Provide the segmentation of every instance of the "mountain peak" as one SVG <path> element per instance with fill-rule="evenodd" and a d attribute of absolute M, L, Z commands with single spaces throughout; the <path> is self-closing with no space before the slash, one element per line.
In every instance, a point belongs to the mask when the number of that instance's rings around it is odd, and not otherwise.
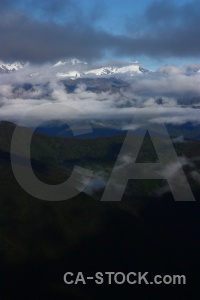
<path fill-rule="evenodd" d="M 28 63 L 20 62 L 8 63 L 0 62 L 0 72 L 4 72 L 3 73 L 15 71 L 22 69 L 28 65 Z"/>
<path fill-rule="evenodd" d="M 79 64 L 87 64 L 87 63 L 76 58 L 70 58 L 72 59 L 64 60 L 60 60 L 56 63 L 53 65 L 55 67 L 68 64 L 74 65 Z"/>
<path fill-rule="evenodd" d="M 140 66 L 139 62 L 131 62 L 127 64 L 126 64 L 123 66 L 118 67 L 110 66 L 101 67 L 96 69 L 92 69 L 84 73 L 88 75 L 91 74 L 93 74 L 98 76 L 101 75 L 106 75 L 121 74 L 125 74 L 131 76 L 135 75 L 136 74 L 141 74 L 148 73 L 148 70 Z"/>

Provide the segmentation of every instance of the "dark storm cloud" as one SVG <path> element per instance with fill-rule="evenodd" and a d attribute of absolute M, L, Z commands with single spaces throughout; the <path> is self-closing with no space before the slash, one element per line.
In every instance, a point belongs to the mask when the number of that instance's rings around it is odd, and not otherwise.
<path fill-rule="evenodd" d="M 0 23 L 0 32 L 1 40 L 0 57 L 4 59 L 18 59 L 29 60 L 38 62 L 42 61 L 46 61 L 58 58 L 72 56 L 77 56 L 81 58 L 89 59 L 92 57 L 101 57 L 104 48 L 101 46 L 109 43 L 109 35 L 98 32 L 98 33 L 91 27 L 86 24 L 70 23 L 63 25 L 56 24 L 48 21 L 43 22 L 34 20 L 29 18 L 25 15 L 20 13 L 13 15 L 7 15 L 6 18 L 1 18 Z"/>
<path fill-rule="evenodd" d="M 64 57 L 72 57 L 76 56 L 82 59 L 89 59 L 102 57 L 105 50 L 111 42 L 109 34 L 97 30 L 91 25 L 91 21 L 94 23 L 103 12 L 103 6 L 98 5 L 98 12 L 93 8 L 84 12 L 81 10 L 76 1 L 56 0 L 35 2 L 31 0 L 19 1 L 15 8 L 12 1 L 1 5 L 7 9 L 0 13 L 0 33 L 1 39 L 0 58 L 4 60 L 26 60 L 34 62 L 38 62 L 49 61 Z M 34 15 L 29 13 L 33 9 Z"/>
<path fill-rule="evenodd" d="M 54 60 L 58 58 L 75 56 L 87 60 L 101 58 L 108 52 L 112 53 L 115 57 L 139 55 L 144 55 L 157 58 L 162 57 L 195 57 L 199 56 L 200 42 L 200 28 L 199 24 L 200 14 L 200 4 L 196 1 L 181 5 L 176 4 L 172 1 L 157 1 L 152 3 L 141 17 L 137 27 L 134 20 L 129 21 L 127 33 L 123 35 L 118 35 L 98 29 L 95 22 L 98 17 L 102 17 L 103 8 L 100 4 L 92 9 L 88 11 L 83 12 L 80 8 L 77 1 L 52 0 L 50 1 L 43 0 L 39 2 L 31 0 L 23 0 L 16 2 L 3 0 L 0 4 L 1 11 L 0 16 L 0 33 L 1 39 L 0 58 L 4 60 L 27 60 L 37 62 Z M 34 14 L 29 12 L 34 10 Z"/>
<path fill-rule="evenodd" d="M 139 25 L 134 22 L 134 20 L 129 20 L 128 25 L 129 32 L 132 36 L 129 41 L 126 41 L 129 52 L 132 49 L 134 53 L 140 54 L 139 53 L 155 57 L 186 57 L 199 56 L 200 38 L 199 40 L 200 32 L 199 20 L 200 18 L 200 3 L 196 1 L 189 2 L 183 5 L 180 5 L 173 1 L 156 1 L 149 5 L 143 16 L 140 16 Z M 125 52 L 125 47 L 118 50 Z M 134 27 L 137 27 L 137 33 L 134 32 Z"/>

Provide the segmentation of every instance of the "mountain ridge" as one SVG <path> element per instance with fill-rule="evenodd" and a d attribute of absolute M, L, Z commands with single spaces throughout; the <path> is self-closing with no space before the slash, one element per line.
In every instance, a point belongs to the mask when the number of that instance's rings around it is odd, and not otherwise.
<path fill-rule="evenodd" d="M 140 63 L 136 61 L 134 62 L 124 62 L 124 64 L 120 63 L 120 67 L 117 61 L 115 64 L 111 63 L 105 63 L 94 66 L 84 61 L 82 61 L 76 58 L 69 59 L 63 59 L 59 60 L 55 63 L 51 63 L 48 67 L 50 68 L 50 72 L 52 72 L 52 67 L 55 71 L 55 77 L 65 78 L 88 77 L 119 75 L 120 74 L 124 75 L 131 76 L 142 74 L 146 74 L 150 71 L 143 67 L 142 67 Z M 16 62 L 10 63 L 0 62 L 0 73 L 12 73 L 26 68 L 31 63 Z M 40 73 L 35 72 L 34 74 L 30 74 L 29 76 L 36 76 Z"/>

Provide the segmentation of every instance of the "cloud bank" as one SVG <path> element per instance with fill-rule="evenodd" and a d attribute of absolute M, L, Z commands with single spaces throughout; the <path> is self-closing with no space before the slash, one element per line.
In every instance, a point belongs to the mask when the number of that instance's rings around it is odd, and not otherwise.
<path fill-rule="evenodd" d="M 153 121 L 158 123 L 163 122 L 177 124 L 191 122 L 195 124 L 200 123 L 199 115 L 200 101 L 200 72 L 190 71 L 200 67 L 200 66 L 185 66 L 181 68 L 170 66 L 162 67 L 155 72 L 151 72 L 147 74 L 133 76 L 129 82 L 128 87 L 122 87 L 114 92 L 110 89 L 104 89 L 97 92 L 92 90 L 87 90 L 87 82 L 76 82 L 76 80 L 69 80 L 67 84 L 72 84 L 76 86 L 74 92 L 67 92 L 66 82 L 59 79 L 55 74 L 64 67 L 56 69 L 48 64 L 45 64 L 40 67 L 30 66 L 26 68 L 10 74 L 0 74 L 0 119 L 18 122 L 23 115 L 35 107 L 45 104 L 60 104 L 69 106 L 81 112 L 83 119 L 92 120 L 121 120 L 118 124 L 125 129 L 128 123 L 122 123 L 123 120 L 130 120 L 135 116 L 145 120 Z M 97 82 L 98 78 L 91 77 L 90 82 Z M 29 76 L 34 73 L 36 76 Z M 137 125 L 136 127 L 131 129 L 137 129 Z"/>

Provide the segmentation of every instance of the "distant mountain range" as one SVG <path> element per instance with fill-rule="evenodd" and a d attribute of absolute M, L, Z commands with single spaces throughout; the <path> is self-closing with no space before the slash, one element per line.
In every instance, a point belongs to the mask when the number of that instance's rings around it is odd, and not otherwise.
<path fill-rule="evenodd" d="M 120 74 L 129 76 L 133 76 L 137 74 L 145 74 L 150 71 L 143 67 L 137 61 L 135 62 L 124 63 L 124 65 L 120 64 L 120 66 L 116 64 L 116 65 L 110 64 L 112 65 L 106 64 L 102 65 L 102 64 L 95 68 L 91 65 L 86 62 L 80 60 L 76 58 L 65 60 L 60 60 L 53 64 L 49 64 L 48 66 L 51 72 L 53 71 L 52 68 L 54 68 L 55 74 L 57 77 L 64 78 L 90 77 L 97 76 L 103 76 L 118 75 Z M 0 65 L 0 73 L 11 73 L 14 71 L 18 71 L 27 67 L 30 63 L 17 62 L 11 63 L 13 64 L 1 62 Z M 38 72 L 33 74 L 30 74 L 30 76 L 37 76 Z"/>
<path fill-rule="evenodd" d="M 61 59 L 56 62 L 38 65 L 33 65 L 33 69 L 31 63 L 27 62 L 19 62 L 7 63 L 0 61 L 0 73 L 11 73 L 25 69 L 31 73 L 27 75 L 32 77 L 40 75 L 45 73 L 49 74 L 50 73 L 61 79 L 70 79 L 74 80 L 78 78 L 98 78 L 103 77 L 110 78 L 108 77 L 123 78 L 130 78 L 130 79 L 136 75 L 157 74 L 160 76 L 167 76 L 172 73 L 181 71 L 187 75 L 193 75 L 196 73 L 200 73 L 200 64 L 190 64 L 186 66 L 183 66 L 182 70 L 172 66 L 165 66 L 161 67 L 156 71 L 151 71 L 141 65 L 138 61 L 128 62 L 113 62 L 97 63 L 91 64 L 81 60 L 77 58 L 73 58 L 69 59 Z M 34 73 L 32 72 L 34 68 Z"/>
<path fill-rule="evenodd" d="M 141 65 L 138 61 L 128 62 L 115 62 L 95 63 L 91 64 L 81 60 L 77 58 L 72 58 L 70 59 L 61 59 L 57 61 L 52 63 L 33 65 L 28 62 L 19 62 L 7 63 L 0 60 L 0 73 L 11 73 L 20 71 L 25 69 L 29 72 L 28 76 L 33 77 L 43 74 L 50 73 L 61 79 L 70 79 L 74 80 L 78 78 L 98 78 L 103 77 L 107 78 L 111 77 L 120 78 L 131 78 L 137 75 L 156 74 L 160 76 L 167 76 L 172 73 L 177 72 L 182 72 L 187 75 L 192 75 L 200 73 L 200 64 L 187 65 L 182 68 L 178 68 L 171 66 L 164 66 L 155 71 L 151 71 Z"/>

